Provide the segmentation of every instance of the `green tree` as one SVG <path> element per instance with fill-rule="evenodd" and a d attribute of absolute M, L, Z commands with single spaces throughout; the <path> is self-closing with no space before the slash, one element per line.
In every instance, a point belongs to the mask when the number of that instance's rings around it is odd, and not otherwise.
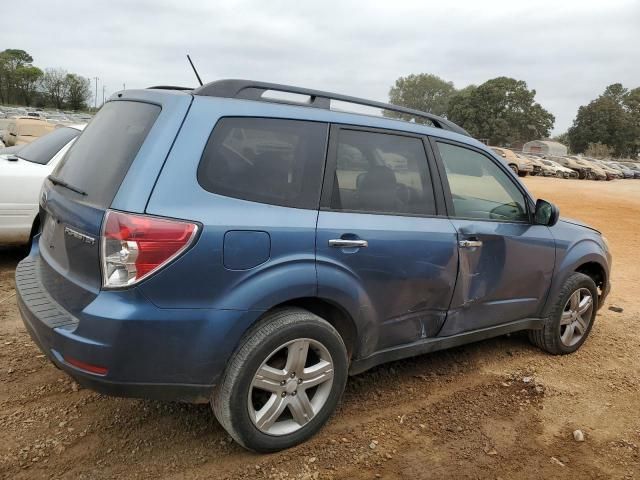
<path fill-rule="evenodd" d="M 478 87 L 474 85 L 470 85 L 456 92 L 449 101 L 449 105 L 447 115 L 448 118 L 461 125 L 471 125 L 476 121 L 477 109 L 471 107 L 473 102 L 472 97 Z"/>
<path fill-rule="evenodd" d="M 0 53 L 0 101 L 3 103 L 18 103 L 20 93 L 17 86 L 18 79 L 16 72 L 23 67 L 32 65 L 33 59 L 26 51 L 18 49 L 6 49 Z"/>
<path fill-rule="evenodd" d="M 599 143 L 611 147 L 615 156 L 637 156 L 640 146 L 639 140 L 640 134 L 640 91 L 636 89 L 629 91 L 620 84 L 614 84 L 607 87 L 603 94 L 588 104 L 580 107 L 572 126 L 569 130 L 569 138 L 572 151 L 579 153 L 585 152 L 591 143 Z"/>
<path fill-rule="evenodd" d="M 42 70 L 34 66 L 28 65 L 19 66 L 15 71 L 15 86 L 18 93 L 28 107 L 31 105 L 37 92 L 38 86 L 43 74 Z"/>
<path fill-rule="evenodd" d="M 79 110 L 85 108 L 91 98 L 90 79 L 74 74 L 67 74 L 65 80 L 67 87 L 67 98 L 66 100 L 69 107 L 73 110 Z"/>
<path fill-rule="evenodd" d="M 535 101 L 536 90 L 528 90 L 526 82 L 506 77 L 500 77 L 489 80 L 478 87 L 471 86 L 459 92 L 451 98 L 447 117 L 465 128 L 469 133 L 478 138 L 485 139 L 491 144 L 509 144 L 519 141 L 525 142 L 535 139 L 548 137 L 555 120 L 554 116 Z"/>
<path fill-rule="evenodd" d="M 446 81 L 435 75 L 422 73 L 420 74 L 411 74 L 405 77 L 399 77 L 389 91 L 389 97 L 390 103 L 397 105 L 415 109 L 441 116 L 446 115 L 450 98 L 455 92 L 454 83 Z M 397 118 L 403 115 L 391 112 L 388 115 Z"/>
<path fill-rule="evenodd" d="M 628 91 L 624 99 L 624 104 L 629 116 L 631 135 L 629 142 L 629 152 L 630 156 L 637 155 L 640 151 L 640 87 Z"/>

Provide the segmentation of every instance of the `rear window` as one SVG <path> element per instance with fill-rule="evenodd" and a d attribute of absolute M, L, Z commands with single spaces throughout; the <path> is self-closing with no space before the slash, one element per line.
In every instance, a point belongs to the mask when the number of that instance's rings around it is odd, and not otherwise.
<path fill-rule="evenodd" d="M 116 101 L 105 104 L 62 160 L 52 175 L 87 193 L 86 201 L 101 207 L 109 207 L 117 191 L 140 148 L 161 111 L 159 106 L 139 102 L 125 101 Z"/>
<path fill-rule="evenodd" d="M 66 127 L 57 129 L 50 133 L 32 142 L 19 151 L 18 157 L 33 163 L 46 164 L 68 143 L 79 135 L 80 131 L 73 128 Z"/>
<path fill-rule="evenodd" d="M 305 121 L 257 118 L 224 118 L 218 122 L 207 144 L 198 169 L 198 180 L 202 187 L 213 193 L 253 201 L 290 207 L 311 209 L 318 208 L 319 202 L 328 126 L 327 124 Z"/>

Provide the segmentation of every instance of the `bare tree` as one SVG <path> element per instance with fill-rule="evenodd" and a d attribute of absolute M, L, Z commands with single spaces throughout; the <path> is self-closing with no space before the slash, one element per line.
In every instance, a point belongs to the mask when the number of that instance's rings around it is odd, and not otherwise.
<path fill-rule="evenodd" d="M 604 159 L 610 159 L 613 155 L 614 148 L 600 142 L 596 142 L 594 143 L 589 143 L 587 148 L 585 151 L 585 155 L 589 157 Z"/>
<path fill-rule="evenodd" d="M 45 94 L 49 100 L 56 108 L 61 109 L 68 95 L 68 84 L 66 80 L 68 73 L 62 69 L 46 69 L 41 82 Z"/>

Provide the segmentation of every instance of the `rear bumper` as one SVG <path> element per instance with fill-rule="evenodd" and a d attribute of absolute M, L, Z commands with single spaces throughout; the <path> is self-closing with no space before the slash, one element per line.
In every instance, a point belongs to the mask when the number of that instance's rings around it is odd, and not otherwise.
<path fill-rule="evenodd" d="M 108 395 L 178 401 L 207 402 L 215 385 L 246 326 L 258 316 L 260 312 L 251 312 L 198 309 L 159 309 L 134 289 L 99 293 L 82 311 L 73 313 L 66 310 L 49 295 L 41 277 L 41 259 L 35 248 L 31 255 L 21 262 L 16 271 L 16 292 L 18 307 L 27 330 L 34 341 L 49 359 L 83 386 Z M 94 374 L 85 368 L 79 368 L 77 364 L 98 367 L 106 371 Z"/>

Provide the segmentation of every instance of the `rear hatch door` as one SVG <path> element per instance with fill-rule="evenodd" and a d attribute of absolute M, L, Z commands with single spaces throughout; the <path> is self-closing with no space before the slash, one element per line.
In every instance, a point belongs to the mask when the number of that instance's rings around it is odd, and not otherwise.
<path fill-rule="evenodd" d="M 89 303 L 101 289 L 100 241 L 101 227 L 106 210 L 112 206 L 129 172 L 137 162 L 146 164 L 136 170 L 145 170 L 146 180 L 137 183 L 137 190 L 127 199 L 118 197 L 121 208 L 136 212 L 142 212 L 156 178 L 169 151 L 190 103 L 190 95 L 182 95 L 186 103 L 176 113 L 181 115 L 179 119 L 164 110 L 164 104 L 129 100 L 108 101 L 87 127 L 44 184 L 40 200 L 42 234 L 39 241 L 41 281 L 52 296 L 69 311 L 77 312 Z"/>

